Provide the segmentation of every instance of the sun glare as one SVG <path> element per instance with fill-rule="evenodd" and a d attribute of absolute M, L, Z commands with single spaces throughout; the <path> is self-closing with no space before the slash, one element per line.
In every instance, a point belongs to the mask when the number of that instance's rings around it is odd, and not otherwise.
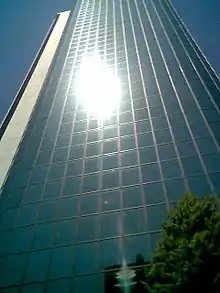
<path fill-rule="evenodd" d="M 106 64 L 101 59 L 98 54 L 93 54 L 92 56 L 85 58 L 82 62 L 77 75 L 75 87 L 77 100 L 77 103 L 81 105 L 84 111 L 86 111 L 87 115 L 96 119 L 102 121 L 109 118 L 119 107 L 121 94 L 120 81 L 118 77 L 114 73 L 112 69 Z"/>

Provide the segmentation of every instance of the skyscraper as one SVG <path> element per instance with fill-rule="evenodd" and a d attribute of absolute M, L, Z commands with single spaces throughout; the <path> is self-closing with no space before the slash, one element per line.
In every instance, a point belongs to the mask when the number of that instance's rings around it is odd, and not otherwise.
<path fill-rule="evenodd" d="M 132 286 L 135 270 L 125 268 L 130 265 L 141 266 L 150 261 L 160 232 L 160 228 L 168 212 L 185 191 L 190 190 L 200 196 L 220 193 L 220 84 L 218 78 L 203 54 L 169 2 L 164 0 L 79 0 L 73 12 L 65 12 L 58 14 L 47 35 L 29 72 L 1 126 L 0 157 L 1 216 L 0 221 L 0 286 L 7 292 L 74 292 L 79 293 L 108 291 L 106 275 L 117 268 L 115 292 L 124 286 Z M 119 272 L 127 272 L 128 279 L 123 283 L 123 275 Z"/>

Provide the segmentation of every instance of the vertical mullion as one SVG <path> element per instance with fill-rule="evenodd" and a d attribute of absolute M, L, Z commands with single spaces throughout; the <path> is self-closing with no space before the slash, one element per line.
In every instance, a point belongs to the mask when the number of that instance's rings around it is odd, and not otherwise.
<path fill-rule="evenodd" d="M 121 152 L 118 151 L 121 150 L 120 143 L 120 127 L 119 120 L 120 106 L 119 104 L 116 111 L 117 121 L 117 129 L 118 143 L 117 141 L 118 146 L 118 150 L 117 155 L 119 170 L 119 186 L 121 187 L 122 186 L 122 182 L 121 165 Z M 115 6 L 115 0 L 113 0 L 113 19 L 114 37 L 114 44 L 113 42 L 114 50 L 114 73 L 116 77 L 118 76 L 118 72 L 117 55 L 117 44 L 116 31 L 116 27 Z M 122 198 L 122 191 L 120 187 L 120 203 L 121 208 L 123 207 Z"/>
<path fill-rule="evenodd" d="M 87 146 L 88 138 L 89 119 L 88 113 L 87 115 L 87 128 L 85 132 L 86 134 L 86 136 L 84 144 L 83 160 L 82 171 L 81 181 L 80 192 L 82 195 L 83 191 L 83 186 L 85 174 L 85 162 Z M 88 30 L 86 43 L 84 56 L 82 56 L 86 58 L 90 36 L 91 31 L 91 27 L 92 19 L 94 11 L 95 4 L 95 0 L 87 0 L 87 5 L 91 4 L 92 2 L 92 10 L 91 7 L 88 13 L 90 14 L 89 30 L 88 28 Z"/>
<path fill-rule="evenodd" d="M 129 59 L 128 55 L 127 46 L 126 34 L 124 21 L 123 8 L 121 0 L 120 0 L 121 12 L 123 37 L 124 40 L 125 52 L 126 65 L 128 82 L 130 103 L 131 103 L 132 115 L 134 131 L 135 143 L 137 156 L 138 166 L 139 178 L 141 190 L 142 202 L 144 210 L 145 221 L 147 222 L 147 213 L 145 201 L 143 186 L 143 183 L 141 169 L 140 158 L 138 145 L 137 136 L 136 125 L 135 120 L 134 109 L 132 91 L 131 84 L 131 80 L 129 68 L 130 67 L 129 63 Z M 132 40 L 134 38 L 135 47 L 136 47 L 135 38 L 135 36 L 132 28 L 133 37 Z M 131 28 L 132 26 L 132 20 L 130 14 L 129 16 L 131 23 Z M 140 72 L 141 76 L 142 74 L 141 69 L 139 66 Z M 135 53 L 138 55 L 137 49 Z M 138 60 L 139 63 L 139 56 L 137 56 Z M 142 81 L 142 87 L 143 85 L 143 79 Z M 125 3 L 124 1 L 123 4 Z"/>

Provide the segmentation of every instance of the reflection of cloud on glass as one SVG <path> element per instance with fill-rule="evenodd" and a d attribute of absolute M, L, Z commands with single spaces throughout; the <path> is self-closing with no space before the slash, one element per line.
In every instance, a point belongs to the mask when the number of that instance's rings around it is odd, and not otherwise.
<path fill-rule="evenodd" d="M 99 56 L 96 52 L 89 57 L 83 59 L 76 78 L 75 89 L 77 99 L 77 103 L 81 105 L 88 115 L 93 117 L 100 121 L 107 119 L 119 108 L 121 93 L 120 83 L 119 79 L 109 67 Z"/>

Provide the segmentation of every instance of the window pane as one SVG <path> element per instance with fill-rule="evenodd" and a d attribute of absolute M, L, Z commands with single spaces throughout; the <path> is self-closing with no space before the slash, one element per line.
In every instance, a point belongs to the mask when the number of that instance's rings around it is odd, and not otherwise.
<path fill-rule="evenodd" d="M 93 156 L 101 154 L 101 143 L 99 142 L 91 144 L 87 144 L 86 152 L 86 156 Z"/>
<path fill-rule="evenodd" d="M 118 167 L 119 166 L 118 161 L 118 155 L 116 154 L 109 156 L 104 156 L 103 159 L 103 167 L 104 171 L 106 169 L 113 169 Z"/>
<path fill-rule="evenodd" d="M 143 182 L 146 182 L 157 181 L 161 179 L 160 176 L 160 174 L 158 166 L 156 163 L 151 164 L 147 165 L 141 167 L 142 173 Z"/>
<path fill-rule="evenodd" d="M 102 207 L 102 211 L 104 211 L 120 209 L 120 193 L 117 189 L 116 191 L 110 191 L 101 193 Z"/>
<path fill-rule="evenodd" d="M 179 177 L 181 176 L 181 172 L 179 164 L 177 160 L 168 160 L 170 161 L 165 161 L 161 162 L 162 169 L 163 173 L 165 179 L 175 177 Z"/>
<path fill-rule="evenodd" d="M 22 252 L 30 249 L 30 247 L 32 239 L 32 226 L 28 226 L 28 227 L 17 228 L 14 232 L 10 241 L 9 245 L 11 245 L 11 252 L 14 253 L 20 253 Z"/>
<path fill-rule="evenodd" d="M 200 151 L 202 154 L 206 154 L 217 153 L 217 148 L 214 142 L 211 137 L 209 139 L 205 138 L 200 138 L 196 139 L 196 142 Z"/>
<path fill-rule="evenodd" d="M 184 167 L 185 174 L 189 176 L 190 175 L 200 174 L 203 173 L 203 169 L 200 161 L 198 157 L 192 157 L 190 158 L 186 158 L 182 159 L 183 169 Z"/>
<path fill-rule="evenodd" d="M 119 175 L 118 171 L 114 170 L 108 172 L 104 172 L 103 175 L 103 188 L 107 188 L 118 187 L 119 183 Z"/>
<path fill-rule="evenodd" d="M 70 156 L 69 158 L 70 160 L 75 159 L 82 158 L 84 153 L 84 146 L 78 146 L 74 147 L 71 147 L 70 152 Z"/>
<path fill-rule="evenodd" d="M 142 202 L 141 193 L 141 187 L 139 186 L 134 186 L 136 187 L 132 187 L 123 189 L 123 206 L 124 208 L 131 207 L 139 206 L 143 204 Z"/>
<path fill-rule="evenodd" d="M 155 131 L 155 135 L 156 141 L 157 144 L 168 143 L 170 143 L 172 140 L 170 132 L 168 129 L 162 129 L 164 130 L 159 130 Z"/>
<path fill-rule="evenodd" d="M 139 171 L 138 168 L 129 168 L 131 169 L 126 169 L 122 170 L 122 182 L 123 186 L 126 186 L 138 184 L 140 181 L 139 175 Z"/>
<path fill-rule="evenodd" d="M 57 198 L 60 196 L 61 189 L 61 185 L 62 181 L 60 180 L 56 180 L 58 181 L 47 182 L 46 187 L 44 193 L 44 199 L 48 199 Z"/>
<path fill-rule="evenodd" d="M 125 237 L 124 240 L 125 257 L 128 264 L 133 264 L 142 261 L 140 262 L 145 262 L 150 260 L 149 246 L 148 237 L 145 235 L 138 235 L 140 236 Z M 145 263 L 141 263 L 139 264 L 143 264 Z"/>
<path fill-rule="evenodd" d="M 141 209 L 137 209 L 128 211 L 125 211 L 123 216 L 124 232 L 126 234 L 134 234 L 144 232 L 146 229 L 146 224 L 145 219 L 144 210 L 142 207 Z"/>
<path fill-rule="evenodd" d="M 78 222 L 77 237 L 77 241 L 81 242 L 82 241 L 88 241 L 95 240 L 98 236 L 98 223 L 99 225 L 98 217 L 96 216 L 91 216 L 87 217 L 81 217 Z"/>
<path fill-rule="evenodd" d="M 131 122 L 133 120 L 132 117 L 132 112 L 128 112 L 124 113 L 121 113 L 119 119 L 120 119 L 120 123 L 129 122 Z"/>
<path fill-rule="evenodd" d="M 97 213 L 98 211 L 98 195 L 96 194 L 92 194 L 88 195 L 83 195 L 83 196 L 79 198 L 80 204 L 80 213 L 82 214 L 86 214 Z"/>
<path fill-rule="evenodd" d="M 75 220 L 64 220 L 66 221 L 62 221 L 58 222 L 58 224 L 56 234 L 56 238 L 55 240 L 56 244 L 61 245 L 72 244 L 75 239 L 76 230 L 75 223 L 76 223 Z"/>
<path fill-rule="evenodd" d="M 40 200 L 42 193 L 44 185 L 42 184 L 36 184 L 34 185 L 30 185 L 27 190 L 27 192 L 25 198 L 25 202 L 34 202 Z"/>
<path fill-rule="evenodd" d="M 58 208 L 58 212 L 60 219 L 64 219 L 74 217 L 78 214 L 77 211 L 77 198 L 75 197 L 67 197 L 69 198 L 64 198 L 60 200 L 59 201 L 57 206 Z"/>
<path fill-rule="evenodd" d="M 120 214 L 118 213 L 111 213 L 113 214 L 102 215 L 101 220 L 102 230 L 101 228 L 102 233 L 102 237 L 111 237 L 120 235 Z"/>
<path fill-rule="evenodd" d="M 177 141 L 182 141 L 191 140 L 191 138 L 190 134 L 186 125 L 182 125 L 184 126 L 172 127 L 172 130 L 174 135 L 174 139 Z"/>
<path fill-rule="evenodd" d="M 43 151 L 39 153 L 36 163 L 36 165 L 48 165 L 50 161 L 51 153 L 51 151 Z"/>
<path fill-rule="evenodd" d="M 137 165 L 137 152 L 135 151 L 130 151 L 122 153 L 121 158 L 122 167 L 123 166 L 128 166 Z"/>
<path fill-rule="evenodd" d="M 11 209 L 15 208 L 16 207 L 20 206 L 21 202 L 22 201 L 25 188 L 20 188 L 22 189 L 16 190 L 16 194 L 13 193 L 9 194 L 6 192 L 4 194 L 4 190 L 1 194 L 0 203 L 1 207 L 2 205 L 2 210 Z M 28 194 L 26 194 L 26 198 L 28 196 Z M 25 202 L 27 202 L 27 201 L 25 197 Z"/>
<path fill-rule="evenodd" d="M 166 206 L 163 204 L 159 204 L 161 205 L 150 206 L 147 208 L 148 226 L 149 230 L 157 230 L 161 229 L 161 226 L 165 221 L 167 217 L 167 215 Z"/>
<path fill-rule="evenodd" d="M 202 196 L 200 197 L 206 196 L 211 194 L 211 189 L 207 180 L 206 176 L 196 176 L 194 177 L 190 177 L 186 180 L 188 180 L 189 187 L 192 193 L 193 193 L 197 196 Z"/>
<path fill-rule="evenodd" d="M 32 246 L 32 248 L 37 249 L 50 247 L 52 245 L 54 229 L 55 228 L 53 223 L 48 223 L 50 224 L 38 225 L 36 226 L 35 231 L 34 238 Z"/>
<path fill-rule="evenodd" d="M 62 178 L 64 174 L 64 172 L 65 164 L 61 163 L 57 164 L 55 164 L 51 165 L 49 173 L 49 179 L 55 179 Z"/>
<path fill-rule="evenodd" d="M 57 139 L 56 146 L 56 148 L 67 147 L 69 145 L 70 141 L 70 135 L 59 135 Z"/>
<path fill-rule="evenodd" d="M 81 274 L 84 273 L 89 273 L 96 272 L 97 266 L 97 260 L 96 245 L 93 243 L 90 243 L 86 244 L 82 244 L 76 247 L 75 254 L 75 267 L 74 265 L 75 273 Z"/>
<path fill-rule="evenodd" d="M 70 179 L 66 179 L 65 182 L 64 187 L 63 196 L 74 195 L 79 193 L 80 191 L 80 182 L 81 182 L 80 178 L 68 178 Z"/>
<path fill-rule="evenodd" d="M 20 216 L 17 222 L 17 225 L 29 225 L 34 223 L 36 219 L 38 209 L 39 205 L 37 204 L 28 204 L 30 205 L 23 206 L 22 210 L 21 208 Z"/>
<path fill-rule="evenodd" d="M 75 146 L 76 145 L 83 144 L 85 143 L 86 133 L 87 132 L 83 132 L 81 133 L 74 133 L 72 137 L 72 142 L 71 144 Z"/>
<path fill-rule="evenodd" d="M 163 182 L 156 182 L 154 183 L 144 184 L 144 188 L 145 198 L 145 204 L 150 205 L 150 204 L 154 204 L 158 203 L 165 202 L 165 197 L 163 188 L 162 183 Z"/>
<path fill-rule="evenodd" d="M 139 149 L 140 157 L 140 163 L 143 164 L 147 163 L 156 162 L 157 160 L 156 152 L 155 147 L 143 147 L 145 148 L 141 148 Z"/>
<path fill-rule="evenodd" d="M 176 154 L 173 144 L 166 144 L 164 145 L 159 145 L 158 148 L 159 156 L 161 160 L 166 160 L 176 158 Z"/>
<path fill-rule="evenodd" d="M 117 140 L 106 140 L 105 142 L 104 140 L 103 147 L 103 153 L 105 154 L 110 153 L 117 152 L 118 149 L 117 144 Z"/>
<path fill-rule="evenodd" d="M 95 157 L 97 158 L 91 158 L 85 159 L 85 171 L 83 172 L 88 173 L 96 172 L 100 170 L 100 165 L 101 165 L 100 161 L 100 157 Z"/>
<path fill-rule="evenodd" d="M 122 136 L 126 135 L 130 135 L 134 133 L 133 123 L 128 123 L 130 124 L 125 124 L 120 126 L 120 135 Z"/>
<path fill-rule="evenodd" d="M 113 240 L 108 240 L 101 242 L 100 243 L 100 264 L 103 269 L 108 267 L 117 265 L 121 264 L 122 258 L 121 260 L 120 245 L 118 238 Z"/>
<path fill-rule="evenodd" d="M 201 137 L 210 136 L 209 132 L 207 127 L 203 121 L 200 123 L 199 124 L 197 120 L 196 122 L 193 123 L 195 124 L 191 124 L 191 128 L 193 133 L 195 137 Z"/>
<path fill-rule="evenodd" d="M 42 284 L 32 284 L 30 285 L 22 286 L 22 291 L 20 292 L 25 293 L 30 293 L 28 292 L 35 293 L 44 293 L 44 285 Z M 13 292 L 10 291 L 8 292 L 3 292 L 6 293 L 17 293 L 17 291 L 15 292 L 11 291 Z"/>
<path fill-rule="evenodd" d="M 125 137 L 121 137 L 121 141 L 120 139 L 121 145 L 121 150 L 126 150 L 133 149 L 137 146 L 135 144 L 135 140 L 134 136 L 129 136 Z"/>
<path fill-rule="evenodd" d="M 33 171 L 31 181 L 31 183 L 39 183 L 45 181 L 46 176 L 48 168 L 46 167 L 36 167 Z"/>
<path fill-rule="evenodd" d="M 14 243 L 12 243 L 13 235 L 14 237 L 12 230 L 8 230 L 10 231 L 0 231 L 0 239 L 1 237 L 0 246 L 0 256 L 4 256 L 3 257 L 10 252 L 11 252 L 11 245 L 12 247 Z M 29 243 L 27 240 L 27 246 L 29 249 Z M 19 246 L 17 250 L 20 252 L 19 248 Z"/>
<path fill-rule="evenodd" d="M 166 189 L 167 189 L 167 193 L 169 201 L 175 201 L 180 199 L 180 198 L 186 191 L 183 179 L 177 179 L 173 180 L 165 181 Z"/>
<path fill-rule="evenodd" d="M 47 283 L 46 288 L 46 293 L 52 293 L 50 292 L 57 293 L 61 292 L 64 293 L 69 293 L 70 291 L 71 282 L 70 279 L 58 279 L 60 280 L 51 281 Z M 34 293 L 41 293 L 41 291 L 39 292 L 38 291 L 34 292 L 32 290 L 28 292 Z"/>
<path fill-rule="evenodd" d="M 83 181 L 83 192 L 87 192 L 91 191 L 98 190 L 98 184 L 99 174 L 93 174 L 95 175 L 90 175 L 84 176 Z"/>
<path fill-rule="evenodd" d="M 177 147 L 179 152 L 180 157 L 191 156 L 196 156 L 197 154 L 196 150 L 192 141 L 183 141 L 185 142 L 181 142 L 177 143 Z"/>
<path fill-rule="evenodd" d="M 3 270 L 2 266 L 1 269 L 1 285 L 4 286 L 9 286 L 13 285 L 22 284 L 22 280 L 25 266 L 26 262 L 27 256 L 26 254 L 22 254 L 20 255 L 12 255 L 8 257 L 7 262 Z M 1 292 L 4 292 L 2 289 L 1 290 Z"/>
<path fill-rule="evenodd" d="M 157 250 L 157 244 L 158 242 L 161 238 L 161 234 L 159 233 L 155 233 L 148 235 L 150 236 L 150 240 L 151 252 L 153 256 Z"/>
<path fill-rule="evenodd" d="M 149 115 L 148 116 L 148 112 L 146 108 L 141 108 L 143 109 L 135 110 L 135 119 L 136 121 L 140 120 L 147 119 Z"/>
<path fill-rule="evenodd" d="M 117 137 L 117 127 L 107 127 L 103 129 L 103 138 L 105 139 Z"/>
<path fill-rule="evenodd" d="M 145 98 L 140 98 L 142 99 L 138 99 L 134 100 L 133 104 L 135 109 L 138 109 L 146 107 L 146 102 Z"/>
<path fill-rule="evenodd" d="M 67 123 L 69 124 L 61 124 L 59 132 L 60 135 L 65 135 L 65 134 L 69 135 L 68 134 L 70 135 L 72 131 L 73 125 L 72 123 Z"/>
<path fill-rule="evenodd" d="M 141 147 L 150 146 L 154 144 L 153 137 L 151 132 L 146 133 L 140 134 L 137 136 L 138 140 L 138 146 Z"/>
<path fill-rule="evenodd" d="M 169 118 L 171 125 L 179 126 L 180 125 L 184 125 L 185 123 L 185 121 L 182 113 L 171 113 L 171 115 L 169 115 Z"/>
<path fill-rule="evenodd" d="M 168 125 L 167 120 L 165 116 L 160 116 L 162 117 L 158 117 L 152 118 L 153 129 L 156 130 L 168 128 Z"/>
<path fill-rule="evenodd" d="M 74 132 L 78 132 L 85 131 L 87 128 L 87 121 L 75 121 L 74 128 Z"/>
<path fill-rule="evenodd" d="M 220 154 L 211 154 L 209 155 L 204 155 L 203 158 L 205 165 L 208 171 L 209 172 L 213 172 L 220 171 Z"/>
<path fill-rule="evenodd" d="M 156 117 L 163 116 L 165 114 L 164 111 L 163 106 L 161 105 L 156 106 L 150 107 L 151 117 Z"/>
<path fill-rule="evenodd" d="M 81 159 L 77 160 L 72 161 L 74 162 L 68 162 L 67 172 L 67 176 L 76 176 L 81 174 L 82 170 L 82 166 L 83 160 Z"/>
<path fill-rule="evenodd" d="M 47 273 L 49 265 L 50 254 L 50 250 L 42 250 L 44 251 L 32 252 L 30 253 L 27 265 L 26 276 L 25 278 L 26 282 L 33 282 L 44 281 L 46 278 Z"/>
<path fill-rule="evenodd" d="M 53 278 L 65 277 L 70 276 L 72 275 L 73 267 L 72 260 L 73 262 L 73 248 L 70 246 L 66 247 L 56 248 L 53 250 L 52 259 L 50 270 L 50 277 Z"/>
<path fill-rule="evenodd" d="M 151 131 L 151 129 L 150 120 L 142 120 L 144 121 L 140 121 L 136 122 L 136 127 L 137 133 L 143 133 L 147 132 L 146 133 Z"/>
<path fill-rule="evenodd" d="M 57 210 L 56 206 L 56 202 L 45 202 L 41 204 L 39 215 L 39 219 L 37 220 L 42 221 L 51 221 L 55 220 L 56 216 L 56 210 Z"/>
<path fill-rule="evenodd" d="M 217 174 L 210 174 L 209 176 L 212 183 L 215 189 L 216 194 L 219 195 L 220 195 L 220 183 L 219 185 L 220 179 L 220 173 L 215 173 Z"/>
<path fill-rule="evenodd" d="M 100 138 L 100 131 L 98 130 L 94 130 L 96 131 L 89 131 L 88 134 L 88 142 L 94 142 L 99 140 Z"/>
<path fill-rule="evenodd" d="M 86 275 L 88 276 L 75 277 L 73 281 L 73 292 L 81 293 L 88 292 L 92 293 L 101 292 L 104 287 L 104 284 L 101 284 L 104 282 L 101 277 L 102 276 L 96 275 Z M 66 292 L 61 291 L 64 293 Z M 59 292 L 61 292 L 60 290 Z"/>

